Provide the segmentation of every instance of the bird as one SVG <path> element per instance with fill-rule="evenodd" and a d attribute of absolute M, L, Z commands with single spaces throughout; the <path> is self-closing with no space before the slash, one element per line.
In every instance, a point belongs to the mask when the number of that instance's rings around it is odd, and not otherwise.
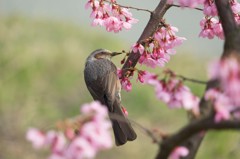
<path fill-rule="evenodd" d="M 107 107 L 109 116 L 111 121 L 114 135 L 115 139 L 115 144 L 118 146 L 125 144 L 128 141 L 132 141 L 136 139 L 137 135 L 132 127 L 130 122 L 125 115 L 122 109 L 121 100 L 121 84 L 119 79 L 117 75 L 117 67 L 111 62 L 111 58 L 114 56 L 121 54 L 121 53 L 114 52 L 104 49 L 97 49 L 88 56 L 86 60 L 84 72 L 84 77 L 86 85 L 90 93 L 94 100 L 100 101 L 101 103 Z M 111 118 L 111 116 L 115 116 L 119 118 Z"/>

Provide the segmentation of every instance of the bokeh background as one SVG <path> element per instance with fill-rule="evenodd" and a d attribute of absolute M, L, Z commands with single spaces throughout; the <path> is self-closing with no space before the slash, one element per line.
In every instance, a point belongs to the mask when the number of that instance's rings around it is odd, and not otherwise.
<path fill-rule="evenodd" d="M 68 1 L 62 0 L 0 0 L 0 159 L 14 159 L 18 158 L 31 159 L 43 159 L 48 157 L 48 150 L 38 151 L 34 150 L 24 137 L 28 127 L 38 127 L 46 130 L 54 128 L 56 122 L 79 114 L 80 106 L 84 103 L 93 101 L 87 90 L 83 78 L 83 71 L 85 59 L 90 52 L 98 48 L 104 48 L 115 51 L 126 50 L 137 40 L 148 20 L 150 14 L 141 12 L 133 11 L 134 17 L 140 20 L 139 24 L 134 25 L 132 30 L 115 34 L 106 32 L 104 28 L 90 27 L 89 11 L 84 10 L 85 0 L 72 0 Z M 179 36 L 184 36 L 188 39 L 182 46 L 177 49 L 177 54 L 171 57 L 171 61 L 165 66 L 185 76 L 203 80 L 207 80 L 206 69 L 210 60 L 217 58 L 221 55 L 223 42 L 217 39 L 211 40 L 197 38 L 200 30 L 199 22 L 202 17 L 202 13 L 198 11 L 173 8 L 166 14 L 166 21 L 179 28 Z M 155 98 L 154 89 L 148 86 L 143 86 L 133 79 L 133 89 L 130 93 L 122 92 L 123 105 L 128 109 L 131 119 L 150 129 L 157 128 L 166 132 L 174 132 L 187 123 L 186 112 L 179 110 L 170 110 L 162 103 Z M 197 159 L 208 158 L 214 158 L 223 159 L 228 158 L 237 159 L 240 154 L 237 150 L 240 137 L 237 132 L 227 131 L 223 132 L 210 132 L 206 137 L 197 155 Z M 115 147 L 109 151 L 102 152 L 95 158 L 106 159 L 138 158 L 139 159 L 154 158 L 159 147 L 137 127 L 138 139 L 121 147 Z M 139 3 L 135 0 L 119 0 L 119 3 L 153 10 L 159 0 L 143 0 Z M 205 88 L 201 85 L 186 82 L 197 96 L 201 96 Z M 120 67 L 121 56 L 112 60 Z M 160 73 L 162 68 L 154 71 Z"/>

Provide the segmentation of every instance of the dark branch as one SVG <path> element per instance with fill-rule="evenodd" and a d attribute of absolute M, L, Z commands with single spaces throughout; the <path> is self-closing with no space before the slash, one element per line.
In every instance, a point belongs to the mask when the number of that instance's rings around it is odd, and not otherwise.
<path fill-rule="evenodd" d="M 231 7 L 228 0 L 216 0 L 215 3 L 216 4 L 219 16 L 222 23 L 223 28 L 225 37 L 226 37 L 226 42 L 228 39 L 230 35 L 231 37 L 232 33 L 234 33 L 237 28 L 237 26 L 235 22 Z"/>
<path fill-rule="evenodd" d="M 237 27 L 235 22 L 231 8 L 228 0 L 216 0 L 215 2 L 216 4 L 220 19 L 222 23 L 223 28 L 225 37 L 225 41 L 224 50 L 222 55 L 222 59 L 223 58 L 230 55 L 240 55 L 240 31 Z M 187 147 L 190 151 L 189 156 L 183 158 L 186 159 L 191 159 L 195 158 L 196 153 L 204 137 L 204 135 L 201 136 L 197 134 L 195 135 L 194 135 L 190 138 L 186 139 L 182 144 L 182 145 Z M 211 114 L 213 110 L 212 109 L 212 105 L 207 102 L 202 97 L 200 105 L 200 110 L 202 113 L 201 117 L 203 117 Z M 207 85 L 207 89 L 216 87 L 219 83 L 216 81 L 209 81 Z M 194 118 L 191 120 L 195 120 Z"/>
<path fill-rule="evenodd" d="M 151 14 L 151 16 L 143 32 L 137 42 L 139 43 L 152 36 L 158 27 L 158 26 L 167 10 L 168 10 L 169 6 L 167 3 L 167 0 L 161 0 L 157 7 L 155 9 Z M 123 74 L 121 75 L 125 76 L 126 72 L 127 69 L 132 67 L 133 68 L 135 67 L 140 57 L 140 53 L 135 53 L 131 52 L 128 58 L 122 68 L 123 72 Z"/>
<path fill-rule="evenodd" d="M 224 50 L 223 57 L 229 56 L 231 54 L 240 54 L 240 30 L 239 30 L 234 18 L 234 17 L 229 1 L 225 0 L 217 0 L 215 1 L 217 8 L 218 12 L 222 25 L 224 31 L 225 39 Z"/>
<path fill-rule="evenodd" d="M 213 118 L 205 118 L 198 121 L 193 122 L 188 125 L 175 134 L 170 137 L 165 139 L 161 144 L 161 150 L 156 159 L 167 159 L 167 158 L 173 149 L 174 147 L 178 146 L 184 141 L 194 135 L 198 133 L 199 136 L 203 134 L 199 134 L 200 132 L 205 133 L 205 131 L 210 130 L 219 130 L 236 129 L 240 129 L 240 120 L 230 121 L 232 120 L 227 121 L 215 122 Z"/>

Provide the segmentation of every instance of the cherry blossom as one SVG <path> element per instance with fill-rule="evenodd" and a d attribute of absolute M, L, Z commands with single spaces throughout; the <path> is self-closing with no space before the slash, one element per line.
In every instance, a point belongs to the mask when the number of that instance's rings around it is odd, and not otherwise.
<path fill-rule="evenodd" d="M 132 15 L 127 8 L 123 8 L 117 5 L 116 1 L 113 1 L 107 2 L 103 0 L 88 0 L 88 1 L 85 6 L 86 10 L 87 9 L 91 8 L 92 10 L 90 17 L 93 18 L 92 25 L 93 26 L 104 26 L 108 32 L 114 32 L 116 33 L 120 31 L 124 28 L 128 30 L 131 29 L 132 25 L 138 22 L 138 20 L 132 17 Z"/>
<path fill-rule="evenodd" d="M 207 16 L 217 16 L 218 14 L 216 6 L 214 0 L 206 0 L 204 3 L 203 13 Z"/>
<path fill-rule="evenodd" d="M 132 45 L 131 50 L 132 51 L 135 53 L 137 53 L 139 50 L 140 55 L 141 54 L 144 52 L 144 48 L 143 45 L 139 44 L 140 43 L 136 43 Z"/>
<path fill-rule="evenodd" d="M 211 100 L 213 103 L 214 109 L 216 114 L 215 115 L 215 121 L 218 122 L 223 121 L 221 120 L 226 120 L 230 119 L 231 115 L 231 111 L 235 110 L 234 109 L 234 107 L 231 102 L 229 97 L 227 96 L 223 93 L 216 89 L 210 89 L 206 92 L 205 97 L 206 100 Z"/>
<path fill-rule="evenodd" d="M 120 79 L 122 87 L 122 88 L 128 92 L 132 90 L 132 85 L 129 79 L 130 78 L 125 77 Z"/>
<path fill-rule="evenodd" d="M 239 100 L 240 92 L 240 68 L 238 63 L 236 59 L 232 58 L 228 59 L 212 62 L 214 63 L 210 65 L 209 70 L 209 75 L 211 79 L 219 79 L 221 84 L 221 86 L 225 93 L 230 97 L 234 104 L 235 105 L 240 105 L 240 98 Z"/>
<path fill-rule="evenodd" d="M 240 68 L 238 63 L 236 59 L 232 58 L 228 58 L 230 59 L 225 59 L 217 61 L 212 62 L 210 66 L 209 67 L 209 77 L 213 80 L 219 80 L 221 86 L 217 89 L 209 89 L 206 94 L 205 97 L 206 100 L 211 100 L 213 103 L 214 108 L 216 113 L 215 117 L 215 121 L 218 122 L 222 120 L 226 120 L 230 119 L 232 115 L 238 118 L 240 117 L 238 113 L 233 111 L 239 109 L 240 105 L 240 98 L 239 100 L 240 92 Z"/>
<path fill-rule="evenodd" d="M 143 83 L 152 85 L 155 89 L 156 94 L 157 98 L 165 103 L 171 108 L 183 108 L 187 110 L 192 110 L 197 113 L 198 113 L 199 98 L 193 95 L 190 90 L 187 86 L 183 85 L 182 81 L 173 76 L 168 79 L 165 79 L 159 80 L 157 75 L 151 73 L 145 72 L 145 74 L 143 76 Z"/>
<path fill-rule="evenodd" d="M 218 14 L 217 9 L 215 4 L 215 0 L 206 0 L 204 1 L 203 10 L 204 18 L 202 19 L 200 23 L 201 29 L 199 36 L 204 38 L 213 39 L 215 36 L 223 40 L 224 39 L 224 35 L 221 22 L 218 16 Z M 240 24 L 239 11 L 240 13 L 240 4 L 236 1 L 238 0 L 229 0 L 234 16 L 235 20 L 237 24 Z"/>
<path fill-rule="evenodd" d="M 176 36 L 176 32 L 178 32 L 177 28 L 170 25 L 165 24 L 165 25 L 160 27 L 154 34 L 152 38 L 150 38 L 150 40 L 145 42 L 145 47 L 143 50 L 142 47 L 138 45 L 140 44 L 134 44 L 132 47 L 133 52 L 135 52 L 138 50 L 141 54 L 139 61 L 140 64 L 143 64 L 149 67 L 155 68 L 156 67 L 164 67 L 166 63 L 168 63 L 170 59 L 170 55 L 172 55 L 176 53 L 177 52 L 173 49 L 177 46 L 181 45 L 186 38 Z M 139 50 L 141 47 L 141 53 L 140 50 Z"/>
<path fill-rule="evenodd" d="M 108 113 L 106 107 L 100 104 L 101 103 L 96 101 L 89 104 L 85 104 L 81 107 L 81 111 L 84 116 L 81 118 L 77 118 L 76 124 L 77 122 L 79 125 L 78 129 L 78 133 L 71 137 L 65 136 L 62 132 L 51 130 L 44 133 L 38 129 L 32 128 L 29 129 L 26 136 L 28 140 L 32 143 L 34 148 L 38 148 L 49 147 L 51 151 L 50 159 L 79 159 L 90 158 L 88 159 L 94 158 L 99 151 L 109 149 L 112 147 L 112 142 L 110 130 L 111 126 L 111 122 L 107 119 Z"/>
<path fill-rule="evenodd" d="M 37 130 L 39 129 L 33 128 L 29 128 L 28 133 L 27 131 L 26 137 L 28 141 L 32 142 L 34 148 L 38 149 L 43 147 L 45 144 L 45 133 L 42 133 L 44 132 Z"/>
<path fill-rule="evenodd" d="M 200 25 L 202 30 L 199 35 L 199 36 L 204 38 L 207 37 L 209 39 L 213 39 L 215 35 L 214 28 L 214 27 L 218 22 L 218 20 L 214 18 L 210 18 L 206 17 L 204 18 L 200 21 Z"/>
<path fill-rule="evenodd" d="M 240 4 L 236 1 L 238 0 L 230 0 L 231 7 L 234 14 L 238 14 L 240 11 Z"/>

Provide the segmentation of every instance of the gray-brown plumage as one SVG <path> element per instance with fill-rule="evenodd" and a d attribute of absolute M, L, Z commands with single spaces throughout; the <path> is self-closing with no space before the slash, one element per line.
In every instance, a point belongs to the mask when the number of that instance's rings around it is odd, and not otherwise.
<path fill-rule="evenodd" d="M 135 140 L 137 136 L 130 123 L 122 111 L 121 104 L 121 94 L 120 96 L 121 86 L 117 74 L 117 69 L 115 65 L 110 61 L 111 57 L 116 55 L 119 53 L 113 53 L 107 50 L 103 49 L 98 49 L 100 50 L 96 50 L 89 55 L 86 61 L 84 73 L 85 82 L 89 91 L 92 96 L 94 100 L 98 100 L 103 104 L 107 106 L 109 113 L 114 116 L 114 114 L 119 117 L 111 120 L 115 138 L 116 145 L 122 145 L 129 141 Z"/>

